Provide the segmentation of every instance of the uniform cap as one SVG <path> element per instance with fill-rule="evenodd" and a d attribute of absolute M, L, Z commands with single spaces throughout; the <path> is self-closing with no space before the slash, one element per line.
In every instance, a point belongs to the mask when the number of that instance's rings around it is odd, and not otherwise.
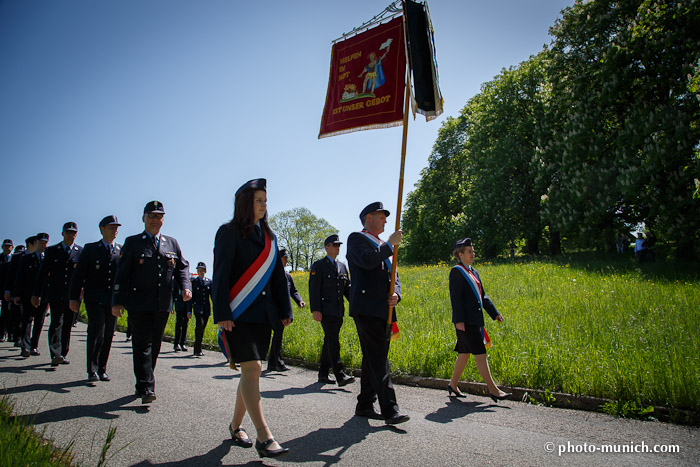
<path fill-rule="evenodd" d="M 341 244 L 344 242 L 339 241 L 339 236 L 336 234 L 332 234 L 334 235 L 331 235 L 324 240 L 324 246 L 332 243 L 333 244 Z"/>
<path fill-rule="evenodd" d="M 5 239 L 2 244 L 4 247 L 4 245 L 8 245 L 13 246 L 13 241 L 10 239 Z"/>
<path fill-rule="evenodd" d="M 280 257 L 288 257 L 289 255 L 286 249 L 285 248 L 281 248 L 283 249 L 280 249 L 279 254 Z"/>
<path fill-rule="evenodd" d="M 454 249 L 455 249 L 468 246 L 473 246 L 471 238 L 462 238 L 464 239 L 457 240 L 454 245 Z"/>
<path fill-rule="evenodd" d="M 36 242 L 37 240 L 37 236 L 35 235 L 33 236 L 31 236 L 25 239 L 25 243 L 27 244 Z"/>
<path fill-rule="evenodd" d="M 44 232 L 36 234 L 36 238 L 37 240 L 49 242 L 49 234 L 47 233 L 42 233 Z"/>
<path fill-rule="evenodd" d="M 114 225 L 121 226 L 121 225 L 118 221 L 117 217 L 114 215 L 110 215 L 105 217 L 100 221 L 99 226 L 100 227 L 104 227 L 110 225 Z"/>
<path fill-rule="evenodd" d="M 206 270 L 206 264 L 203 262 L 199 262 L 197 265 L 197 269 L 201 268 Z"/>
<path fill-rule="evenodd" d="M 26 248 L 25 247 L 24 245 L 19 245 L 14 249 L 14 253 L 17 253 L 24 252 Z"/>
<path fill-rule="evenodd" d="M 242 192 L 249 189 L 266 191 L 266 179 L 262 178 L 250 180 L 242 185 L 236 192 L 235 195 L 236 197 Z"/>
<path fill-rule="evenodd" d="M 364 222 L 366 215 L 371 213 L 378 212 L 383 212 L 387 217 L 390 216 L 390 212 L 384 208 L 382 202 L 375 202 L 366 206 L 362 211 L 359 216 L 362 223 Z"/>
<path fill-rule="evenodd" d="M 155 200 L 146 204 L 144 208 L 144 216 L 145 214 L 154 213 L 165 214 L 164 207 L 162 203 L 162 202 Z"/>
<path fill-rule="evenodd" d="M 76 232 L 78 231 L 77 224 L 74 222 L 71 221 L 67 222 L 63 225 L 62 232 L 70 231 L 74 231 Z"/>

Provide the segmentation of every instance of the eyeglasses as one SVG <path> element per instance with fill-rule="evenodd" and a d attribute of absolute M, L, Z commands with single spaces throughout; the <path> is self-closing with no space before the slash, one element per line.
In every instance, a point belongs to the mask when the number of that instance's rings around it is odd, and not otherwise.
<path fill-rule="evenodd" d="M 148 219 L 161 219 L 163 218 L 163 214 L 157 213 L 148 213 L 147 216 Z"/>

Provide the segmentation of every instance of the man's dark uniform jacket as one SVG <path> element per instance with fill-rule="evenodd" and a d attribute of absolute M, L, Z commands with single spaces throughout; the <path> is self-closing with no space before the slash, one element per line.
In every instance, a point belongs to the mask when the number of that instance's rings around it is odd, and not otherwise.
<path fill-rule="evenodd" d="M 191 290 L 189 264 L 183 257 L 178 242 L 172 237 L 160 235 L 159 249 L 157 251 L 151 237 L 144 232 L 140 234 L 127 237 L 122 248 L 117 268 L 112 300 L 112 305 L 123 305 L 127 310 L 145 312 L 169 312 L 172 307 L 172 281 L 177 280 L 182 290 Z"/>
<path fill-rule="evenodd" d="M 61 242 L 49 247 L 45 251 L 44 258 L 39 269 L 34 287 L 34 296 L 45 297 L 49 303 L 54 302 L 68 301 L 70 284 L 72 276 L 77 266 L 78 260 L 84 248 L 75 244 L 71 245 L 68 253 Z"/>
<path fill-rule="evenodd" d="M 343 297 L 350 299 L 350 282 L 346 266 L 336 258 L 335 265 L 327 255 L 325 257 L 313 263 L 310 274 L 309 283 L 309 298 L 311 311 L 320 311 L 323 315 L 332 316 L 344 316 L 344 301 Z"/>
<path fill-rule="evenodd" d="M 102 306 L 111 307 L 112 299 L 112 293 L 118 261 L 121 250 L 121 246 L 115 243 L 111 255 L 103 240 L 84 245 L 71 281 L 69 300 L 79 300 L 81 289 L 84 289 L 83 298 L 85 302 L 96 303 Z"/>
<path fill-rule="evenodd" d="M 193 313 L 199 315 L 210 315 L 211 311 L 211 305 L 210 301 L 212 289 L 212 281 L 205 277 L 203 280 L 198 277 L 192 280 L 192 301 L 191 299 Z"/>

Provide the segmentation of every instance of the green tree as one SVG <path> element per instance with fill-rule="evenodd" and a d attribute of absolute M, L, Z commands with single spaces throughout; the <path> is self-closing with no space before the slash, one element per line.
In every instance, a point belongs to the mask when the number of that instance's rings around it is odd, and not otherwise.
<path fill-rule="evenodd" d="M 289 263 L 294 271 L 300 269 L 309 271 L 313 262 L 321 258 L 325 253 L 323 246 L 324 239 L 332 234 L 337 233 L 337 229 L 328 223 L 325 219 L 316 217 L 306 208 L 300 207 L 278 213 L 270 217 L 270 226 L 277 236 L 279 248 L 286 248 L 290 255 Z"/>

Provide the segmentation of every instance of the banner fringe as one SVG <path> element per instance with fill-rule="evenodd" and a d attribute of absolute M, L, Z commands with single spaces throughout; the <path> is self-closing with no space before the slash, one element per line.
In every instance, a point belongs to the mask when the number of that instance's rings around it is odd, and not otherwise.
<path fill-rule="evenodd" d="M 403 125 L 403 120 L 381 124 L 375 124 L 352 128 L 337 131 L 328 133 L 319 134 L 318 139 L 344 134 L 367 130 L 389 128 Z"/>

